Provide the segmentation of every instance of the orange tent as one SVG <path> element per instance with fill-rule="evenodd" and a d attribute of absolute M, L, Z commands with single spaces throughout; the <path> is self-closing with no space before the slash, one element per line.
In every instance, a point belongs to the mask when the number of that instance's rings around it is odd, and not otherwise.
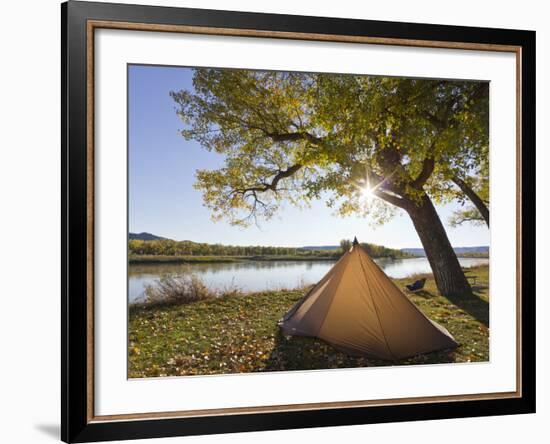
<path fill-rule="evenodd" d="M 369 256 L 365 250 L 355 239 L 354 244 L 331 269 L 278 323 L 285 335 L 292 335 L 318 337 L 347 353 L 391 360 L 395 360 L 438 350 L 455 348 L 458 344 L 447 330 L 425 316 L 391 280 Z"/>

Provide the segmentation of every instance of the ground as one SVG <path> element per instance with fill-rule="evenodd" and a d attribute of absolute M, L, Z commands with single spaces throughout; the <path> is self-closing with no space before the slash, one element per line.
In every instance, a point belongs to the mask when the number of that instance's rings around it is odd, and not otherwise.
<path fill-rule="evenodd" d="M 460 345 L 457 349 L 431 353 L 393 362 L 345 355 L 321 340 L 301 337 L 286 337 L 280 334 L 277 322 L 304 294 L 304 290 L 286 290 L 224 297 L 182 305 L 131 306 L 129 314 L 129 378 L 144 377 L 273 371 L 282 370 L 342 368 L 413 364 L 489 361 L 489 328 L 488 266 L 466 269 L 467 276 L 472 276 L 474 295 L 451 299 L 438 294 L 432 275 L 428 275 L 424 290 L 412 294 L 405 292 L 428 317 L 448 329 Z M 421 276 L 416 276 L 395 281 L 400 288 Z"/>

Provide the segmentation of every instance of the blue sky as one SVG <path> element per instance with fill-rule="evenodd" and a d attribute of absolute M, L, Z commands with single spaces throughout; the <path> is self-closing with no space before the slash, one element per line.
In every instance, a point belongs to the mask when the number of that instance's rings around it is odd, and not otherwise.
<path fill-rule="evenodd" d="M 187 141 L 178 133 L 183 124 L 176 114 L 175 104 L 169 95 L 170 91 L 185 89 L 192 90 L 192 74 L 190 68 L 131 65 L 129 71 L 129 226 L 131 232 L 148 232 L 171 239 L 238 245 L 273 245 L 280 246 L 335 245 L 342 239 L 357 236 L 360 241 L 378 244 L 394 248 L 420 247 L 421 243 L 408 216 L 402 212 L 385 225 L 373 227 L 369 221 L 358 216 L 338 217 L 322 202 L 315 202 L 310 209 L 301 210 L 287 204 L 274 219 L 248 228 L 235 227 L 223 221 L 213 223 L 208 209 L 203 206 L 201 193 L 193 188 L 196 169 L 215 169 L 223 164 L 220 155 L 206 151 L 198 143 Z M 489 230 L 485 227 L 474 227 L 469 224 L 455 229 L 446 225 L 447 232 L 453 246 L 489 245 Z M 451 204 L 436 207 L 444 224 L 458 205 Z"/>

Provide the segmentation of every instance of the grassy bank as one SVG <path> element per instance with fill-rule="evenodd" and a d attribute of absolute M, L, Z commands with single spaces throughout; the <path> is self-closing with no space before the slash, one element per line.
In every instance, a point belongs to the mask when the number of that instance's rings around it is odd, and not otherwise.
<path fill-rule="evenodd" d="M 457 254 L 457 257 L 460 258 L 484 258 L 488 259 L 489 257 L 489 253 L 460 253 L 462 254 Z"/>
<path fill-rule="evenodd" d="M 129 378 L 145 377 L 271 371 L 284 370 L 363 367 L 399 364 L 417 364 L 485 361 L 489 360 L 488 297 L 488 266 L 467 269 L 467 275 L 475 276 L 474 295 L 466 298 L 449 299 L 438 294 L 432 276 L 428 274 L 425 289 L 409 296 L 426 315 L 449 330 L 461 346 L 454 350 L 431 353 L 395 362 L 348 356 L 339 352 L 323 341 L 311 338 L 285 337 L 280 334 L 277 322 L 288 309 L 303 296 L 305 290 L 286 290 L 224 297 L 182 305 L 131 306 L 129 316 Z M 417 277 L 395 280 L 400 288 Z"/>

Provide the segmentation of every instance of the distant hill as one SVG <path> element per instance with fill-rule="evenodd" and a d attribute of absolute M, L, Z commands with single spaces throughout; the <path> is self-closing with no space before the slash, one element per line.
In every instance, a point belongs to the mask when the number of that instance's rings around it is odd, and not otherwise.
<path fill-rule="evenodd" d="M 140 233 L 129 233 L 129 239 L 132 240 L 142 240 L 146 241 L 157 240 L 167 240 L 167 238 L 161 237 L 150 233 L 144 232 Z"/>
<path fill-rule="evenodd" d="M 424 249 L 420 248 L 402 248 L 401 251 L 413 255 L 413 256 L 424 257 L 426 256 Z"/>
<path fill-rule="evenodd" d="M 454 248 L 455 253 L 459 256 L 465 254 L 489 254 L 489 246 L 475 246 L 473 247 L 458 247 Z M 415 256 L 424 257 L 426 256 L 425 252 L 423 248 L 404 248 L 400 250 L 402 251 Z"/>
<path fill-rule="evenodd" d="M 489 246 L 478 246 L 474 247 L 460 247 L 454 248 L 454 249 L 457 254 L 467 253 L 465 254 L 478 253 L 484 253 L 488 254 L 489 252 Z"/>

